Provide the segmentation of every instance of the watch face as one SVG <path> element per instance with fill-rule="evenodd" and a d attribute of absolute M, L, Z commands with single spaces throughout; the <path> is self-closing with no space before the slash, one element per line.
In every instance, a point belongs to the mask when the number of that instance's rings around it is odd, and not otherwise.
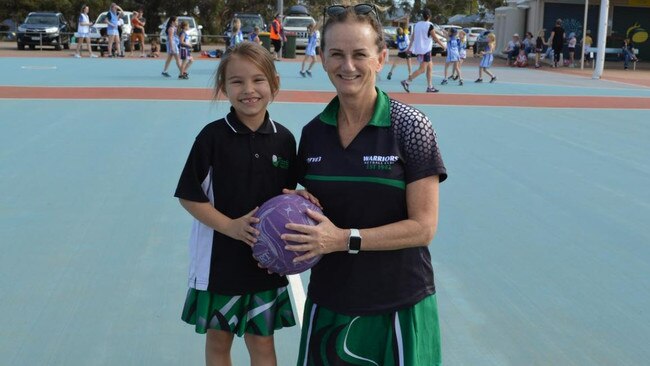
<path fill-rule="evenodd" d="M 361 243 L 361 239 L 362 238 L 358 237 L 351 236 L 349 239 L 349 250 L 359 251 L 360 249 Z"/>

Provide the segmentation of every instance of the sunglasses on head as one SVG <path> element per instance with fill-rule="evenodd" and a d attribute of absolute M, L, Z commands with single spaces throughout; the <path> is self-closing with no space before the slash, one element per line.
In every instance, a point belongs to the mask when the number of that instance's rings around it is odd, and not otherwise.
<path fill-rule="evenodd" d="M 339 16 L 347 11 L 348 8 L 352 7 L 356 15 L 367 15 L 371 13 L 379 20 L 377 9 L 374 4 L 367 4 L 358 4 L 353 6 L 341 5 L 332 5 L 325 8 L 325 15 L 333 17 Z"/>

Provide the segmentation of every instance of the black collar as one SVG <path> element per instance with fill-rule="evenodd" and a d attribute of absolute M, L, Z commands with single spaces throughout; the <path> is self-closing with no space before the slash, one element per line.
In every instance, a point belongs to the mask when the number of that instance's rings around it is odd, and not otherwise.
<path fill-rule="evenodd" d="M 270 119 L 268 111 L 265 114 L 264 120 L 262 124 L 257 131 L 251 131 L 248 127 L 239 120 L 235 112 L 233 107 L 230 108 L 230 113 L 225 117 L 225 121 L 232 131 L 238 134 L 249 134 L 253 133 L 270 134 L 276 133 L 277 129 L 275 123 Z"/>

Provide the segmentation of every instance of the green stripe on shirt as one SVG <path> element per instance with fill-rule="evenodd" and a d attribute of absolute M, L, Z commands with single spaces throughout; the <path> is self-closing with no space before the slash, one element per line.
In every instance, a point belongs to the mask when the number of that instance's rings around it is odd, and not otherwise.
<path fill-rule="evenodd" d="M 406 185 L 404 181 L 392 179 L 373 177 L 346 176 L 333 176 L 311 175 L 306 175 L 305 179 L 311 180 L 322 181 L 327 181 L 331 182 L 335 181 L 344 182 L 364 182 L 381 184 L 390 186 L 401 189 L 405 189 Z"/>

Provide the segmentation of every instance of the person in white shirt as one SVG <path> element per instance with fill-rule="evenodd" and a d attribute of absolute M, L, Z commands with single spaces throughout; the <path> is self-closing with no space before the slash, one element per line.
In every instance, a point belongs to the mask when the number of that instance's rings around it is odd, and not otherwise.
<path fill-rule="evenodd" d="M 419 68 L 409 75 L 408 79 L 401 81 L 401 84 L 406 92 L 410 92 L 410 83 L 421 74 L 426 72 L 427 84 L 426 92 L 434 93 L 439 91 L 432 85 L 432 71 L 431 50 L 434 41 L 446 49 L 446 45 L 438 38 L 433 24 L 430 22 L 431 14 L 430 10 L 425 8 L 422 11 L 423 20 L 414 25 L 410 44 L 406 52 L 416 55 L 420 64 Z"/>
<path fill-rule="evenodd" d="M 89 8 L 87 5 L 83 5 L 78 19 L 77 36 L 77 51 L 74 56 L 77 58 L 81 57 L 81 52 L 82 44 L 86 42 L 89 56 L 93 58 L 97 57 L 92 51 L 89 34 L 91 23 L 88 16 Z"/>

